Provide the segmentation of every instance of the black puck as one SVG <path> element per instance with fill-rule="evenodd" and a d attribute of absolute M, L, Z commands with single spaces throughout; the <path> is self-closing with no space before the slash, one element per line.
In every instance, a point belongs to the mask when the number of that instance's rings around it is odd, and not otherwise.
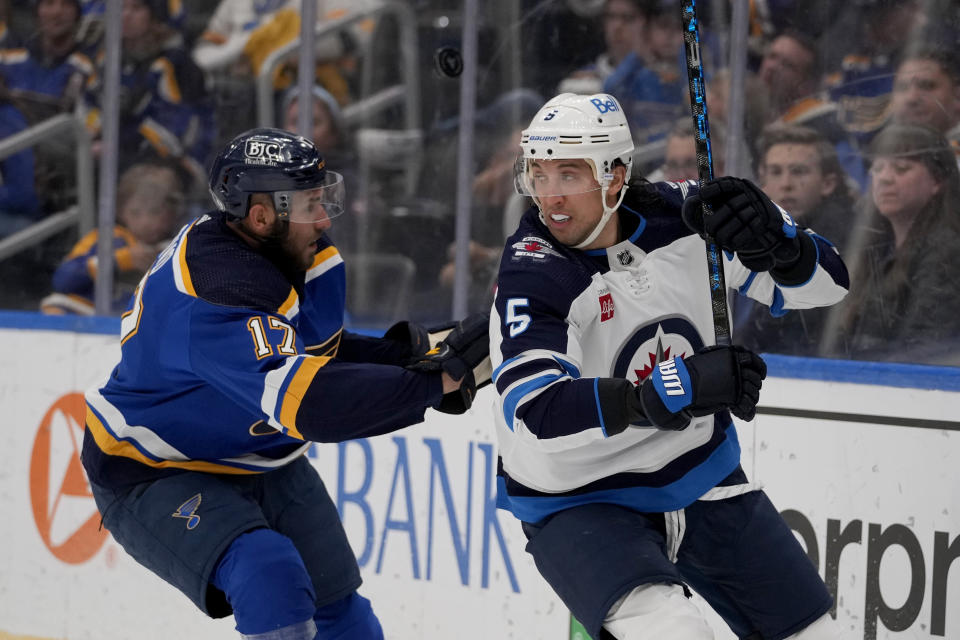
<path fill-rule="evenodd" d="M 463 72 L 463 60 L 462 55 L 459 49 L 454 47 L 443 47 L 436 50 L 434 56 L 435 70 L 443 77 L 456 78 Z"/>

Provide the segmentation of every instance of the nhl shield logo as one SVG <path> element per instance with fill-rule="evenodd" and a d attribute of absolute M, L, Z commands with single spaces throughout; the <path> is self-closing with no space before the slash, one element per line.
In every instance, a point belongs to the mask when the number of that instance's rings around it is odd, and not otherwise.
<path fill-rule="evenodd" d="M 618 260 L 622 266 L 628 266 L 634 262 L 634 257 L 629 250 L 621 250 L 617 255 Z"/>

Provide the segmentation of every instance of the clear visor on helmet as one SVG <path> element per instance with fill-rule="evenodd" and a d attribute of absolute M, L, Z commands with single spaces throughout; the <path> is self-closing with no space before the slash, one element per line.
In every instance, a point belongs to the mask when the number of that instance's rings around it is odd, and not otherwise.
<path fill-rule="evenodd" d="M 576 195 L 600 190 L 601 186 L 596 180 L 593 168 L 585 159 L 546 159 L 526 158 L 521 155 L 516 161 L 514 171 L 514 184 L 518 193 L 535 198 L 566 196 Z"/>
<path fill-rule="evenodd" d="M 286 209 L 289 213 L 289 222 L 294 223 L 315 223 L 338 216 L 344 212 L 345 193 L 342 176 L 334 171 L 326 171 L 325 183 L 321 186 L 306 190 L 278 192 L 276 197 L 280 204 L 280 208 Z"/>

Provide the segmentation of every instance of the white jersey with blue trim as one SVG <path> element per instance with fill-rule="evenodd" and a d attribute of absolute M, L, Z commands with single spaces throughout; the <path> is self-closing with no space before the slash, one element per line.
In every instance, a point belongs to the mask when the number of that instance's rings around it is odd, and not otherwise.
<path fill-rule="evenodd" d="M 729 412 L 694 419 L 684 431 L 665 431 L 640 422 L 612 435 L 605 427 L 597 382 L 599 378 L 625 378 L 639 385 L 661 360 L 688 355 L 715 343 L 704 241 L 685 226 L 679 213 L 682 200 L 698 187 L 693 181 L 632 187 L 619 210 L 621 241 L 607 249 L 580 251 L 561 245 L 543 224 L 535 206 L 525 213 L 515 234 L 508 239 L 501 262 L 491 320 L 491 356 L 498 395 L 495 413 L 500 458 L 499 505 L 514 512 L 522 521 L 535 522 L 555 511 L 586 502 L 613 502 L 648 512 L 672 511 L 690 504 L 736 469 L 741 451 Z M 768 273 L 754 273 L 742 265 L 734 254 L 725 254 L 723 264 L 727 287 L 769 306 L 772 313 L 835 304 L 847 291 L 846 269 L 831 244 L 812 234 L 818 252 L 816 269 L 806 282 L 788 287 L 777 283 Z"/>

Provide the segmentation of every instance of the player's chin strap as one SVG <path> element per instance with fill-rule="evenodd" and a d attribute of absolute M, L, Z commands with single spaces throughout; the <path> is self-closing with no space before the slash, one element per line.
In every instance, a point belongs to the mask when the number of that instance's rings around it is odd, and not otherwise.
<path fill-rule="evenodd" d="M 601 199 L 604 212 L 594 229 L 591 232 L 583 241 L 572 247 L 576 249 L 582 249 L 594 241 L 604 228 L 612 215 L 623 201 L 628 186 L 625 182 L 620 190 L 618 199 L 613 207 L 608 207 L 606 198 L 610 182 L 613 177 L 611 173 L 604 177 L 601 189 Z"/>
<path fill-rule="evenodd" d="M 597 224 L 588 236 L 581 242 L 572 247 L 576 249 L 582 249 L 594 241 L 606 225 L 613 213 L 619 207 L 623 200 L 628 186 L 626 183 L 621 187 L 617 201 L 613 207 L 608 207 L 606 198 L 610 182 L 613 178 L 613 174 L 607 174 L 604 178 L 601 188 L 601 200 L 604 212 Z M 546 226 L 546 221 L 544 217 L 543 211 L 538 202 L 539 214 L 540 219 Z"/>
<path fill-rule="evenodd" d="M 603 208 L 603 214 L 597 224 L 591 232 L 583 241 L 571 247 L 577 249 L 582 249 L 594 241 L 606 225 L 613 213 L 620 205 L 624 198 L 628 185 L 625 181 L 620 190 L 618 200 L 612 208 L 607 205 L 606 198 L 610 183 L 614 177 L 610 172 L 604 175 L 601 185 L 601 201 Z M 539 217 L 541 222 L 545 225 L 547 224 L 542 207 L 538 199 L 534 198 L 539 210 Z M 593 167 L 593 162 L 589 160 L 588 161 Z"/>

